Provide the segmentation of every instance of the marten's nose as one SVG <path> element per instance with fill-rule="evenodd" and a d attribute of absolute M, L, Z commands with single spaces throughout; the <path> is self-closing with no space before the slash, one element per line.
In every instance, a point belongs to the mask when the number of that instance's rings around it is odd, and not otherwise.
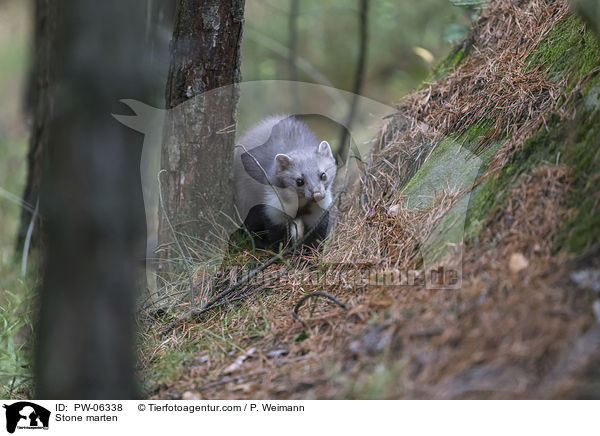
<path fill-rule="evenodd" d="M 313 193 L 313 199 L 318 202 L 324 199 L 324 194 L 317 192 L 318 193 Z"/>

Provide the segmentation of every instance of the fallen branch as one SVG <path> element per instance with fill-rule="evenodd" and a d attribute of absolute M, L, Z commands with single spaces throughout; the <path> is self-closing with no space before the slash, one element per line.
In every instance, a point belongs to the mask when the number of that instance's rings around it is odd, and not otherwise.
<path fill-rule="evenodd" d="M 301 307 L 305 301 L 312 297 L 321 297 L 326 298 L 330 300 L 345 310 L 349 309 L 346 304 L 337 298 L 328 293 L 324 291 L 317 291 L 305 295 L 297 302 L 295 307 L 292 313 L 293 318 L 298 321 L 302 323 L 304 327 L 307 327 L 306 323 L 299 317 L 298 312 Z"/>

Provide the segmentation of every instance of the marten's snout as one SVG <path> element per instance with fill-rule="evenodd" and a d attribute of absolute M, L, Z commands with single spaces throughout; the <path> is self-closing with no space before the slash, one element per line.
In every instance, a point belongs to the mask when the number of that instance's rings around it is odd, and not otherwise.
<path fill-rule="evenodd" d="M 314 201 L 318 202 L 324 199 L 324 194 L 320 192 L 315 192 L 317 193 L 313 193 L 312 197 Z"/>

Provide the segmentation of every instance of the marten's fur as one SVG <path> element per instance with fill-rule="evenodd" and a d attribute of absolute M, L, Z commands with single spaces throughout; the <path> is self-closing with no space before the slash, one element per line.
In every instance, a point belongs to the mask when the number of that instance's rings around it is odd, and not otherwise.
<path fill-rule="evenodd" d="M 248 231 L 252 234 L 257 246 L 264 248 L 289 239 L 295 242 L 301 239 L 311 228 L 317 227 L 305 243 L 311 245 L 315 245 L 326 237 L 332 221 L 332 215 L 324 212 L 332 202 L 332 184 L 336 174 L 336 162 L 329 145 L 326 141 L 319 142 L 314 134 L 306 124 L 292 116 L 280 115 L 264 119 L 244 134 L 237 143 L 234 161 L 234 166 L 236 207 Z"/>

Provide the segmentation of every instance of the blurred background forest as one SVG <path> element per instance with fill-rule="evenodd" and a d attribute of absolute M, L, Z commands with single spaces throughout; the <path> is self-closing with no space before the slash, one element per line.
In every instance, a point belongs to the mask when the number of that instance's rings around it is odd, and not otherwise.
<path fill-rule="evenodd" d="M 20 204 L 25 181 L 28 137 L 27 85 L 30 66 L 32 31 L 32 2 L 23 0 L 0 0 L 0 350 L 0 384 L 9 394 L 30 378 L 26 340 L 31 334 L 31 291 L 37 278 L 22 274 L 20 260 L 14 257 L 14 246 L 21 208 L 32 206 Z M 302 0 L 297 2 L 297 35 L 290 35 L 290 8 L 294 1 L 246 0 L 242 55 L 242 81 L 293 79 L 289 66 L 290 40 L 296 39 L 297 79 L 352 91 L 359 46 L 359 2 L 347 0 Z M 422 0 L 418 2 L 374 0 L 369 2 L 367 59 L 362 95 L 391 106 L 426 78 L 432 67 L 448 53 L 454 43 L 464 37 L 478 11 L 477 2 L 441 0 Z M 156 100 L 147 103 L 163 107 L 164 85 L 169 64 L 168 53 L 170 30 L 166 24 L 162 30 L 154 50 Z"/>
<path fill-rule="evenodd" d="M 421 82 L 431 69 L 448 51 L 452 44 L 465 36 L 475 12 L 474 7 L 465 6 L 459 7 L 449 0 L 426 0 L 418 2 L 373 0 L 369 6 L 369 33 L 367 66 L 362 96 L 392 105 Z M 302 66 L 307 65 L 311 68 L 298 68 L 298 80 L 326 84 L 351 92 L 359 46 L 358 2 L 343 0 L 300 0 L 297 20 L 297 56 Z M 246 2 L 246 19 L 243 42 L 242 74 L 243 80 L 290 79 L 288 68 L 289 40 L 288 29 L 289 10 L 286 3 L 269 0 L 251 0 Z"/>

